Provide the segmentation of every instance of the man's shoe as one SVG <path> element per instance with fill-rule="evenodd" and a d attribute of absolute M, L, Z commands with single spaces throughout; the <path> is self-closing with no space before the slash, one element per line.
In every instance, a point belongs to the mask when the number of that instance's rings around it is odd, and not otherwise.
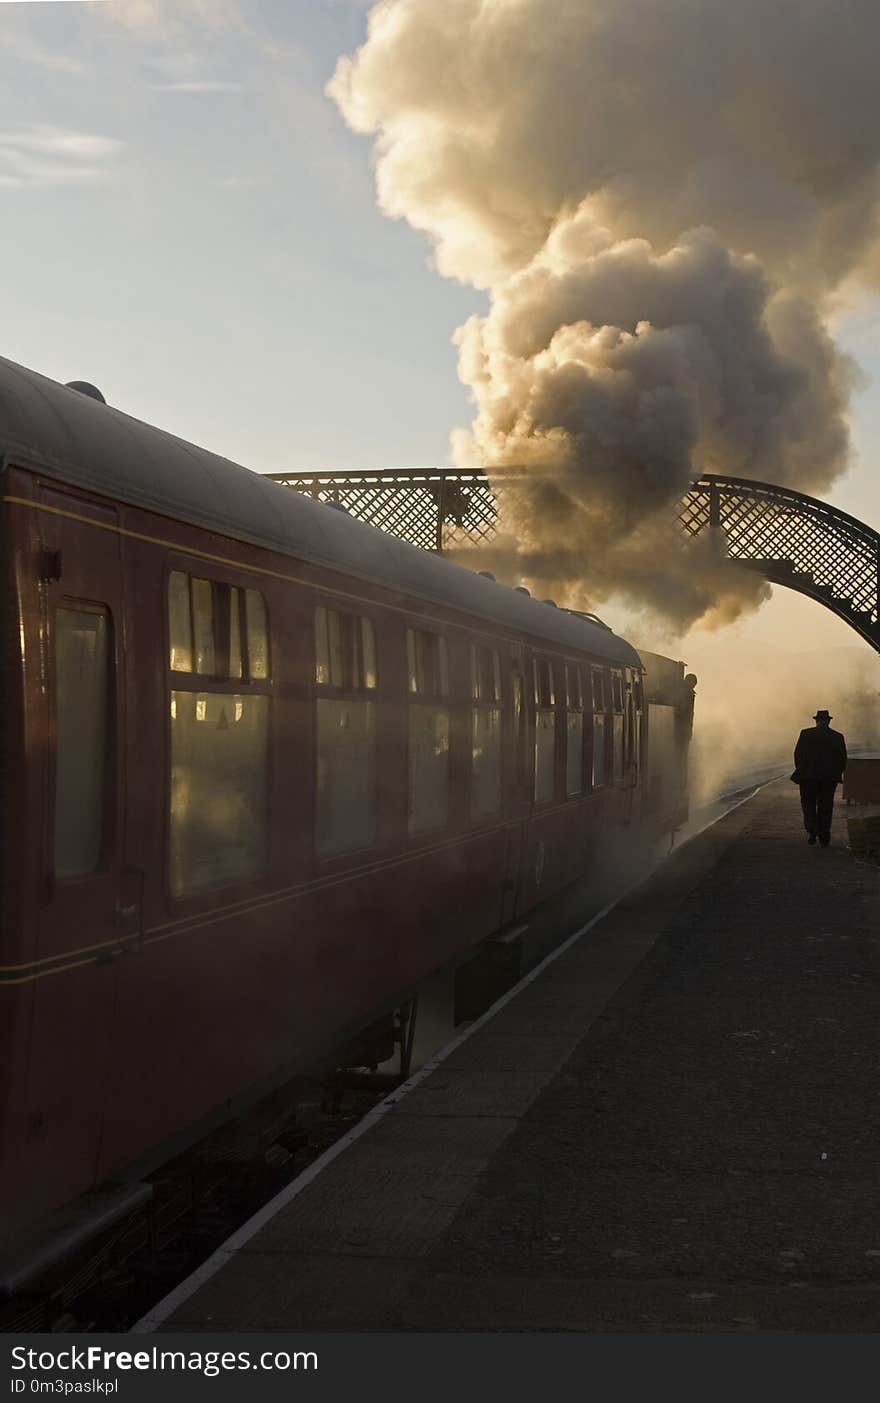
<path fill-rule="evenodd" d="M 820 839 L 820 843 L 821 847 L 826 848 L 830 845 L 830 838 L 824 838 L 824 837 Z"/>
<path fill-rule="evenodd" d="M 811 833 L 808 837 L 808 845 L 815 845 L 817 839 L 815 834 Z"/>

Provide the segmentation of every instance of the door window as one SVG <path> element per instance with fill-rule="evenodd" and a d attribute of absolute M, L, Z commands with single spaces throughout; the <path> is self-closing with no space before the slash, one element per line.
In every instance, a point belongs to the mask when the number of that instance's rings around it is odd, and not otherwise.
<path fill-rule="evenodd" d="M 110 622 L 107 610 L 94 610 L 83 607 L 58 607 L 55 618 L 55 675 L 56 733 L 54 871 L 59 880 L 89 874 L 99 867 L 104 849 L 105 835 L 110 663 Z"/>

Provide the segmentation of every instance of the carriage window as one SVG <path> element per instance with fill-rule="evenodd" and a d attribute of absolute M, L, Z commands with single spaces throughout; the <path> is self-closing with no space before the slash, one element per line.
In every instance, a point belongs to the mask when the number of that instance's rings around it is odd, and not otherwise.
<path fill-rule="evenodd" d="M 517 799 L 528 796 L 524 793 L 528 786 L 527 776 L 528 756 L 528 720 L 525 703 L 525 689 L 521 658 L 515 657 L 512 664 L 511 676 L 512 688 L 513 727 L 516 750 L 516 779 Z"/>
<path fill-rule="evenodd" d="M 375 638 L 372 622 L 365 617 L 319 606 L 315 613 L 317 705 L 317 785 L 316 846 L 319 856 L 329 857 L 371 846 L 376 840 L 376 704 L 361 694 L 376 689 L 377 683 Z M 344 697 L 327 695 L 324 689 L 355 694 Z"/>
<path fill-rule="evenodd" d="M 448 673 L 446 641 L 442 636 L 422 630 L 407 629 L 407 648 L 409 687 L 410 693 L 425 695 L 446 696 L 448 692 Z"/>
<path fill-rule="evenodd" d="M 496 702 L 501 700 L 500 663 L 498 651 L 478 645 L 472 645 L 470 650 L 471 662 L 471 688 L 472 696 L 475 701 Z"/>
<path fill-rule="evenodd" d="M 448 707 L 442 703 L 448 692 L 448 670 L 445 638 L 423 630 L 407 629 L 408 686 L 411 697 L 408 722 L 408 827 L 411 835 L 444 828 L 448 823 L 450 730 Z"/>
<path fill-rule="evenodd" d="M 243 675 L 241 632 L 241 606 L 240 597 L 241 591 L 235 587 L 229 589 L 229 674 L 232 679 L 241 679 Z"/>
<path fill-rule="evenodd" d="M 108 691 L 110 675 L 110 626 L 108 613 L 61 608 L 56 611 L 55 662 L 56 766 L 54 830 L 54 870 L 57 878 L 70 878 L 93 872 L 101 862 L 104 840 L 108 738 Z"/>
<path fill-rule="evenodd" d="M 364 686 L 368 689 L 375 689 L 377 685 L 377 674 L 375 636 L 372 621 L 363 616 L 360 621 L 361 645 Z"/>
<path fill-rule="evenodd" d="M 173 570 L 168 583 L 170 667 L 175 676 L 170 694 L 170 888 L 176 898 L 262 874 L 268 862 L 268 737 L 270 708 L 268 634 L 265 603 L 261 592 Z M 209 678 L 237 684 L 239 693 L 209 689 Z"/>
<path fill-rule="evenodd" d="M 552 707 L 555 701 L 552 665 L 550 659 L 537 659 L 534 664 L 535 678 L 535 702 L 537 707 L 543 708 Z"/>
<path fill-rule="evenodd" d="M 500 660 L 496 650 L 477 645 L 471 645 L 472 739 L 471 816 L 474 820 L 498 813 L 501 805 L 501 699 Z"/>
<path fill-rule="evenodd" d="M 268 633 L 265 602 L 260 591 L 244 590 L 226 583 L 193 576 L 174 570 L 169 576 L 168 595 L 169 629 L 169 665 L 172 671 L 226 679 L 252 681 L 267 680 L 269 675 Z"/>
<path fill-rule="evenodd" d="M 594 711 L 604 712 L 606 708 L 606 699 L 605 676 L 603 672 L 597 669 L 593 669 L 592 674 L 592 686 Z"/>
<path fill-rule="evenodd" d="M 177 690 L 171 692 L 171 888 L 176 897 L 207 887 L 254 877 L 265 871 L 268 848 L 267 819 L 267 753 L 269 696 L 254 693 L 238 695 Z"/>
<path fill-rule="evenodd" d="M 316 663 L 315 680 L 318 685 L 328 685 L 330 680 L 329 645 L 328 612 L 326 608 L 318 607 L 315 614 L 315 633 Z"/>
<path fill-rule="evenodd" d="M 606 784 L 606 679 L 602 670 L 592 669 L 593 711 L 593 740 L 592 785 L 594 789 L 602 787 Z"/>
<path fill-rule="evenodd" d="M 170 645 L 170 666 L 173 671 L 192 672 L 192 625 L 189 586 L 189 578 L 185 573 L 174 571 L 169 578 L 169 623 Z"/>
<path fill-rule="evenodd" d="M 344 618 L 336 611 L 328 611 L 327 620 L 328 646 L 328 658 L 327 663 L 330 686 L 344 687 L 347 679 L 349 687 L 353 685 L 350 666 L 346 669 L 346 643 L 350 631 L 347 625 L 349 621 L 348 617 Z"/>
<path fill-rule="evenodd" d="M 552 662 L 548 659 L 535 659 L 534 666 L 535 705 L 535 802 L 542 802 L 552 799 L 555 793 L 555 750 L 556 716 Z"/>
<path fill-rule="evenodd" d="M 571 796 L 581 793 L 583 789 L 583 753 L 584 711 L 580 668 L 574 664 L 566 664 L 567 737 L 566 756 L 566 795 Z"/>
<path fill-rule="evenodd" d="M 368 618 L 319 606 L 315 614 L 316 664 L 316 684 L 344 690 L 374 690 L 377 685 L 376 651 L 373 624 Z"/>
<path fill-rule="evenodd" d="M 269 674 L 268 632 L 264 597 L 260 592 L 248 588 L 245 592 L 247 629 L 247 646 L 250 677 L 254 679 L 267 679 Z"/>
<path fill-rule="evenodd" d="M 193 577 L 191 583 L 194 639 L 195 643 L 195 672 L 205 675 L 216 675 L 214 625 L 213 588 L 210 581 Z"/>

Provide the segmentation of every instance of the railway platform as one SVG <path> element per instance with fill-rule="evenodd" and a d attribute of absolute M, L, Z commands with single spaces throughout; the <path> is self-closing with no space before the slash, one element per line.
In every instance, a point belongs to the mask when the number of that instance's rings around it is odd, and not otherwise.
<path fill-rule="evenodd" d="M 671 856 L 655 873 L 577 936 L 288 1188 L 135 1328 L 139 1331 L 876 1331 L 880 1319 L 880 867 L 856 860 L 846 847 L 846 809 L 838 804 L 830 849 L 806 845 L 795 787 L 782 780 L 765 788 Z"/>

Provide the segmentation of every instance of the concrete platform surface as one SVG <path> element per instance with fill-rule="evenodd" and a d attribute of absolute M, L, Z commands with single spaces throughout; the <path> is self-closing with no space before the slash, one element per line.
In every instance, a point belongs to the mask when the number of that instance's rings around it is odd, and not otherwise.
<path fill-rule="evenodd" d="M 880 868 L 856 862 L 846 849 L 842 807 L 838 807 L 831 849 L 806 846 L 796 789 L 784 780 L 771 786 L 681 849 L 407 1094 L 196 1288 L 177 1293 L 175 1311 L 154 1323 L 165 1330 L 376 1330 L 875 1331 L 880 1319 Z"/>

